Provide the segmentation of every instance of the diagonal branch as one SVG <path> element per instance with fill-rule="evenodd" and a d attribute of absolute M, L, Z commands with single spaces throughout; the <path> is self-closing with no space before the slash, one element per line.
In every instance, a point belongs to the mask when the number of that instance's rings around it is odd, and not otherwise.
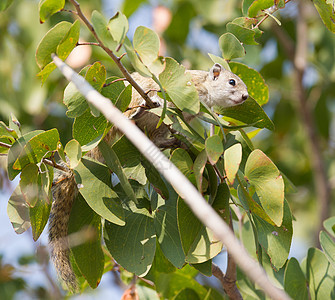
<path fill-rule="evenodd" d="M 223 243 L 236 262 L 247 275 L 251 279 L 261 287 L 270 298 L 283 300 L 290 299 L 284 291 L 276 287 L 272 284 L 264 270 L 256 261 L 251 258 L 247 252 L 242 246 L 229 227 L 206 201 L 198 191 L 179 170 L 146 136 L 139 128 L 128 119 L 112 104 L 110 100 L 104 97 L 93 88 L 89 84 L 84 78 L 76 73 L 54 54 L 53 61 L 67 79 L 75 84 L 76 88 L 82 93 L 89 103 L 93 105 L 111 122 L 117 126 L 134 145 L 153 165 L 168 181 L 202 223 L 210 229 Z"/>

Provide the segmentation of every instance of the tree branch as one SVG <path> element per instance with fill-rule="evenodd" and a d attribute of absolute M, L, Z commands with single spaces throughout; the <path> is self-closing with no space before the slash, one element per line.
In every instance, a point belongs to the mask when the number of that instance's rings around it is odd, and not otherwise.
<path fill-rule="evenodd" d="M 225 276 L 222 271 L 216 264 L 212 263 L 212 274 L 219 279 L 222 285 L 225 292 L 231 300 L 238 300 L 243 299 L 236 285 L 237 276 L 236 273 L 236 264 L 234 259 L 232 255 L 228 252 L 228 260 L 227 258 L 228 264 Z M 230 222 L 229 226 L 232 231 L 233 231 L 232 219 L 230 212 Z"/>
<path fill-rule="evenodd" d="M 113 52 L 113 51 L 106 46 L 104 44 L 99 38 L 92 25 L 83 13 L 78 2 L 75 0 L 69 0 L 73 5 L 75 8 L 77 12 L 78 16 L 84 23 L 94 36 L 101 48 L 111 57 L 122 73 L 127 80 L 136 90 L 146 102 L 147 105 L 151 108 L 155 108 L 155 106 L 151 99 L 138 84 L 131 76 L 129 72 L 127 70 L 123 65 L 120 60 Z"/>
<path fill-rule="evenodd" d="M 220 281 L 225 292 L 229 298 L 230 299 L 234 300 L 238 300 L 243 299 L 236 285 L 236 280 L 232 282 L 227 279 L 227 278 L 219 267 L 214 263 L 212 263 L 212 274 Z M 229 252 L 228 255 L 229 257 Z"/>
<path fill-rule="evenodd" d="M 139 128 L 128 119 L 112 104 L 110 100 L 104 97 L 93 88 L 89 84 L 84 78 L 76 73 L 54 54 L 53 61 L 67 79 L 75 84 L 76 88 L 82 93 L 89 103 L 93 105 L 111 122 L 117 126 L 134 145 L 153 165 L 168 181 L 202 223 L 214 232 L 216 237 L 221 240 L 238 265 L 247 275 L 250 278 L 262 288 L 270 298 L 283 300 L 290 299 L 284 291 L 279 289 L 272 284 L 264 270 L 257 262 L 253 260 L 242 246 L 228 226 L 195 188 L 179 170 L 146 136 Z"/>

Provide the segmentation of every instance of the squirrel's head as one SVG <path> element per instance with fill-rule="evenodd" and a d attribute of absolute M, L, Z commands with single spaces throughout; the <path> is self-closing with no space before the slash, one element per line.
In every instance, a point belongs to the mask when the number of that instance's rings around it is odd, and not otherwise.
<path fill-rule="evenodd" d="M 225 69 L 219 64 L 215 63 L 209 72 L 208 82 L 210 86 L 210 98 L 211 106 L 217 106 L 224 107 L 235 106 L 243 103 L 249 96 L 245 83 L 235 74 Z"/>

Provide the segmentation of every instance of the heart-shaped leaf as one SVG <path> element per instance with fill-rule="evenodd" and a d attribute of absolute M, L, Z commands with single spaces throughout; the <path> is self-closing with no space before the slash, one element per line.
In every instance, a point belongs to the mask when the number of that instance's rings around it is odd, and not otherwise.
<path fill-rule="evenodd" d="M 262 151 L 257 149 L 250 154 L 246 163 L 245 170 L 245 175 L 249 183 L 254 186 L 260 202 L 263 208 L 267 214 L 276 225 L 280 226 L 282 222 L 283 216 L 284 194 L 284 182 L 280 172 L 274 164 Z"/>

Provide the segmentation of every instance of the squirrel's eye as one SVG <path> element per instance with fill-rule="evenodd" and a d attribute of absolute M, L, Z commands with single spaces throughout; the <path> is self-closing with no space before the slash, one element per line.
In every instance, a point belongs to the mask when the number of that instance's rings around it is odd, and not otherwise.
<path fill-rule="evenodd" d="M 234 79 L 230 79 L 229 82 L 230 85 L 235 86 L 236 85 L 236 81 Z"/>

